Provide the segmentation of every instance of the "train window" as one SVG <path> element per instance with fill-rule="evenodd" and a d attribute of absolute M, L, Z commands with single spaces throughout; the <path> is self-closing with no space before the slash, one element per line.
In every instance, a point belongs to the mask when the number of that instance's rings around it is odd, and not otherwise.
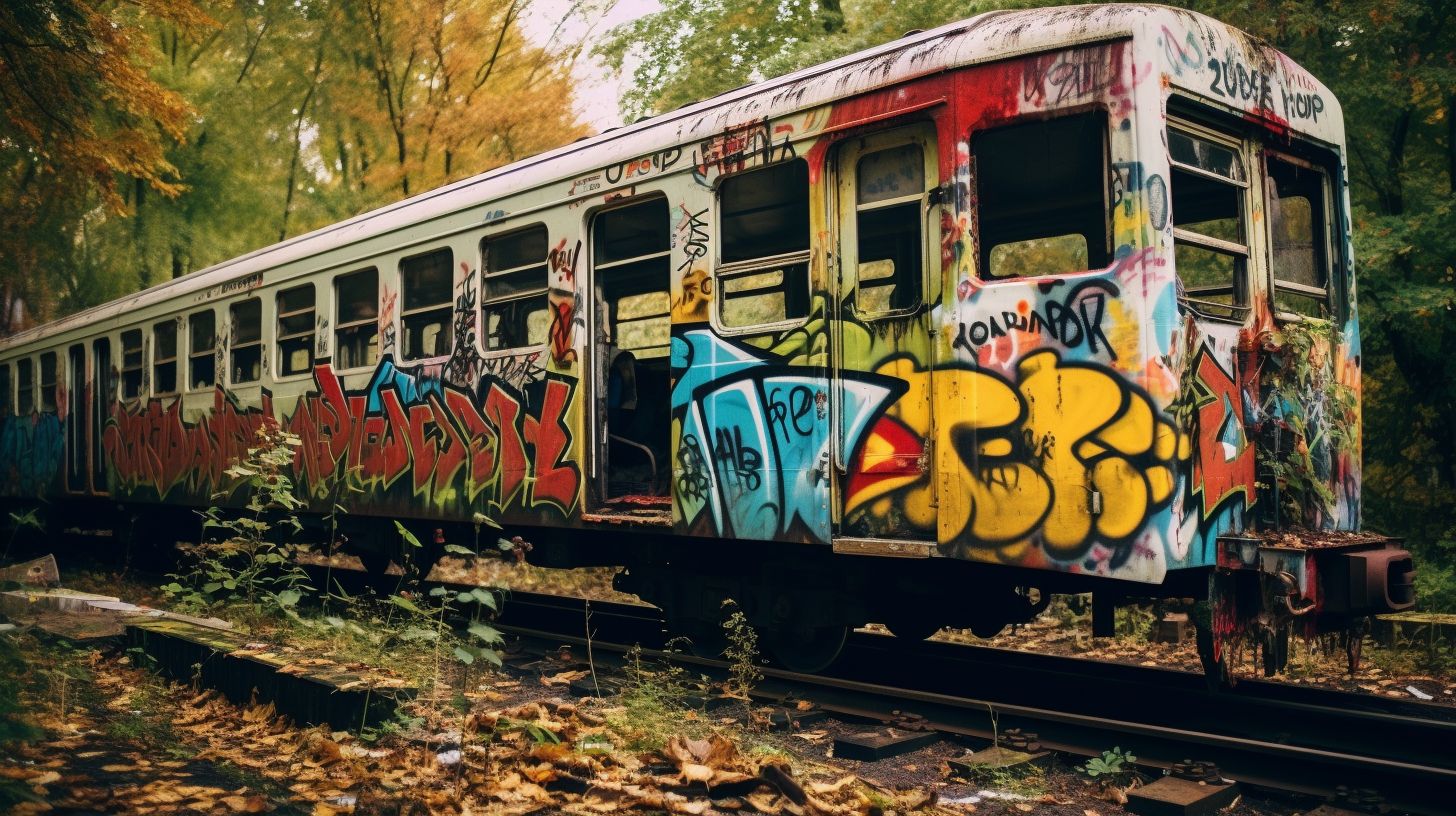
<path fill-rule="evenodd" d="M 11 376 L 11 366 L 7 364 L 0 364 L 0 418 L 11 416 L 13 410 L 13 384 Z"/>
<path fill-rule="evenodd" d="M 1106 146 L 1105 116 L 1099 112 L 1017 124 L 977 133 L 973 141 L 975 160 L 981 278 L 1002 279 L 1073 272 L 1106 266 L 1111 260 L 1105 188 Z"/>
<path fill-rule="evenodd" d="M 482 280 L 481 302 L 486 351 L 538 346 L 546 342 L 550 321 L 547 297 L 547 228 L 543 225 L 536 225 L 526 229 L 485 239 L 482 244 L 485 273 Z"/>
<path fill-rule="evenodd" d="M 172 394 L 177 391 L 178 325 L 177 320 L 167 320 L 153 325 L 153 370 L 152 393 L 156 395 Z"/>
<path fill-rule="evenodd" d="M 606 211 L 598 215 L 592 223 L 593 267 L 600 275 L 602 295 L 608 310 L 606 336 L 616 351 L 633 351 L 636 358 L 664 357 L 668 354 L 670 329 L 670 295 L 667 289 L 669 277 L 670 221 L 666 199 L 657 198 L 636 204 Z"/>
<path fill-rule="evenodd" d="M 339 276 L 334 283 L 336 312 L 335 319 L 335 365 L 341 370 L 371 367 L 377 362 L 379 354 L 378 303 L 378 274 L 376 269 L 371 268 Z"/>
<path fill-rule="evenodd" d="M 913 309 L 922 302 L 923 261 L 923 229 L 922 200 L 925 190 L 924 152 L 919 144 L 906 144 L 863 155 L 857 162 L 855 203 L 858 256 L 855 308 L 861 316 L 878 316 Z"/>
<path fill-rule="evenodd" d="M 797 160 L 724 178 L 718 190 L 721 245 L 720 264 L 717 269 L 719 321 L 726 328 L 754 326 L 807 317 L 809 311 L 808 274 L 810 237 L 808 164 Z"/>
<path fill-rule="evenodd" d="M 1323 171 L 1311 165 L 1283 157 L 1270 156 L 1267 163 L 1266 189 L 1268 202 L 1274 298 L 1276 307 L 1281 311 L 1315 317 L 1328 317 L 1330 310 L 1329 285 L 1330 256 L 1328 237 L 1330 231 L 1327 216 L 1328 181 Z"/>
<path fill-rule="evenodd" d="M 1176 267 L 1187 307 L 1205 316 L 1235 319 L 1243 314 L 1247 302 L 1245 279 L 1249 256 L 1245 212 L 1245 196 L 1249 185 L 1238 143 L 1207 134 L 1171 128 L 1166 132 L 1171 162 L 1171 203 Z"/>
<path fill-rule="evenodd" d="M 263 354 L 261 300 L 255 297 L 230 305 L 230 384 L 242 384 L 256 382 L 261 379 Z"/>
<path fill-rule="evenodd" d="M 58 361 L 56 352 L 45 352 L 39 356 L 39 367 L 40 381 L 39 385 L 40 399 L 40 411 L 45 412 L 56 412 L 58 403 L 58 392 L 57 387 L 58 373 L 57 369 Z"/>
<path fill-rule="evenodd" d="M 34 395 L 34 368 L 33 363 L 29 358 L 17 360 L 16 374 L 18 386 L 17 408 L 19 416 L 27 416 L 34 412 L 35 408 Z"/>
<path fill-rule="evenodd" d="M 215 354 L 217 342 L 214 311 L 209 310 L 195 313 L 189 316 L 188 339 L 188 356 L 189 388 L 196 390 L 212 388 L 216 381 L 216 359 Z"/>
<path fill-rule="evenodd" d="M 315 321 L 315 291 L 312 284 L 306 284 L 279 292 L 276 301 L 277 322 L 276 335 L 276 346 L 279 354 L 278 373 L 281 377 L 310 373 L 313 365 Z"/>
<path fill-rule="evenodd" d="M 452 309 L 452 254 L 448 247 L 403 260 L 401 264 L 403 359 L 408 361 L 441 357 L 449 354 L 452 341 L 451 313 Z"/>
<path fill-rule="evenodd" d="M 141 396 L 144 377 L 143 344 L 142 332 L 139 328 L 122 332 L 121 337 L 122 354 L 121 379 L 122 398 L 127 400 Z"/>

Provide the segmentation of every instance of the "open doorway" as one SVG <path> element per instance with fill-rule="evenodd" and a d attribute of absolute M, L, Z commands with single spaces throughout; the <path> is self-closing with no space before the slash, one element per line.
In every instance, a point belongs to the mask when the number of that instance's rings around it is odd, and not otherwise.
<path fill-rule="evenodd" d="M 594 346 L 598 422 L 595 494 L 603 510 L 632 513 L 670 508 L 670 233 L 669 210 L 665 199 L 655 198 L 600 212 L 592 221 L 592 259 L 599 331 Z"/>

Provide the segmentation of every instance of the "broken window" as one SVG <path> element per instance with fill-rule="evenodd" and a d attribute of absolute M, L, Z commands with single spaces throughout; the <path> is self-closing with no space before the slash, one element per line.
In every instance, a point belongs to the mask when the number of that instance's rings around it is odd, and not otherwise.
<path fill-rule="evenodd" d="M 11 367 L 9 363 L 0 365 L 0 418 L 11 416 L 13 410 L 13 384 L 11 376 Z"/>
<path fill-rule="evenodd" d="M 856 311 L 862 316 L 873 317 L 911 310 L 923 303 L 923 198 L 925 190 L 924 152 L 919 144 L 911 143 L 866 154 L 858 160 L 856 168 L 856 221 L 858 260 L 855 301 Z"/>
<path fill-rule="evenodd" d="M 453 257 L 450 249 L 445 248 L 401 261 L 403 359 L 409 361 L 442 357 L 450 353 L 452 338 L 451 314 L 453 281 L 452 272 Z"/>
<path fill-rule="evenodd" d="M 261 300 L 255 297 L 233 304 L 230 308 L 230 383 L 235 385 L 257 382 L 261 379 L 263 354 L 261 307 Z"/>
<path fill-rule="evenodd" d="M 1183 296 L 1189 308 L 1207 317 L 1239 318 L 1247 306 L 1246 273 L 1249 256 L 1244 211 L 1248 181 L 1238 142 L 1171 128 L 1167 132 L 1171 164 L 1171 201 L 1176 269 L 1183 288 Z"/>
<path fill-rule="evenodd" d="M 667 290 L 669 271 L 670 224 L 666 200 L 660 198 L 603 212 L 593 222 L 593 263 L 608 311 L 606 328 L 608 341 L 615 349 L 633 351 L 638 358 L 667 356 L 670 331 L 670 296 Z"/>
<path fill-rule="evenodd" d="M 547 297 L 547 261 L 548 239 L 546 226 L 538 224 L 512 233 L 486 238 L 482 244 L 485 273 L 482 279 L 482 319 L 486 351 L 492 351 L 540 346 L 546 342 L 550 321 Z"/>
<path fill-rule="evenodd" d="M 17 361 L 18 401 L 17 399 L 18 412 L 19 416 L 27 416 L 34 412 L 35 408 L 34 395 L 34 363 L 28 358 Z"/>
<path fill-rule="evenodd" d="M 808 273 L 810 254 L 809 193 L 808 164 L 797 160 L 723 178 L 719 190 L 721 257 L 717 270 L 719 323 L 726 328 L 757 326 L 804 318 L 809 314 Z"/>
<path fill-rule="evenodd" d="M 334 283 L 336 311 L 335 320 L 335 365 L 340 370 L 371 367 L 377 362 L 379 354 L 378 303 L 378 274 L 376 269 L 370 268 L 339 276 Z"/>
<path fill-rule="evenodd" d="M 177 320 L 168 320 L 153 325 L 153 370 L 152 393 L 156 395 L 174 394 L 177 390 Z"/>
<path fill-rule="evenodd" d="M 121 337 L 122 354 L 121 377 L 122 399 L 132 399 L 141 396 L 144 377 L 143 338 L 141 329 L 133 329 L 122 332 Z"/>
<path fill-rule="evenodd" d="M 40 386 L 40 411 L 45 412 L 53 412 L 57 411 L 58 399 L 57 385 L 58 373 L 57 369 L 58 363 L 56 352 L 45 352 L 40 355 L 39 360 Z"/>
<path fill-rule="evenodd" d="M 210 310 L 195 313 L 189 316 L 188 344 L 189 352 L 188 358 L 189 388 L 196 390 L 212 388 L 216 381 L 216 360 L 215 356 L 216 344 L 215 314 Z"/>
<path fill-rule="evenodd" d="M 1289 158 L 1272 156 L 1267 160 L 1267 186 L 1274 298 L 1276 308 L 1281 311 L 1315 317 L 1327 317 L 1330 313 L 1329 279 L 1331 259 L 1327 199 L 1328 183 L 1324 172 L 1312 165 Z"/>
<path fill-rule="evenodd" d="M 976 191 L 979 210 L 979 270 L 984 280 L 1058 274 L 1104 267 L 1110 262 L 1110 233 L 1107 216 L 1105 116 L 1098 112 L 1042 121 L 1021 123 L 978 133 L 974 139 Z"/>
<path fill-rule="evenodd" d="M 279 355 L 278 366 L 278 376 L 291 376 L 309 373 L 313 367 L 315 319 L 315 291 L 312 284 L 307 284 L 279 292 L 276 301 L 277 316 L 276 343 Z"/>

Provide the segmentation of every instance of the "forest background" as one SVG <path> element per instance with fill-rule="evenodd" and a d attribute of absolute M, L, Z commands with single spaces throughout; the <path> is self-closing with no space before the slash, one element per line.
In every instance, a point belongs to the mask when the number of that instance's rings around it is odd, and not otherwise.
<path fill-rule="evenodd" d="M 557 0 L 560 20 L 543 35 L 528 37 L 523 22 L 533 0 L 8 0 L 0 5 L 0 337 L 367 210 L 574 140 L 591 132 L 575 112 L 573 68 L 586 57 L 628 77 L 619 103 L 627 121 L 984 11 L 1052 3 L 970 0 L 663 0 L 654 10 L 606 32 L 592 27 L 618 0 Z M 1419 557 L 1424 606 L 1456 612 L 1456 8 L 1448 0 L 1213 0 L 1183 3 L 1273 42 L 1327 84 L 1345 105 L 1364 365 L 1364 519 L 1367 527 L 1407 538 Z"/>

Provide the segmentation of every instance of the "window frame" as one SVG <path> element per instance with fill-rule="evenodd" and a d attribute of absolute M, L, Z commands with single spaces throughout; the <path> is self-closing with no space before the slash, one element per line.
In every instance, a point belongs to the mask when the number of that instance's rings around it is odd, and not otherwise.
<path fill-rule="evenodd" d="M 1313 319 L 1334 321 L 1342 318 L 1342 302 L 1336 282 L 1337 275 L 1343 266 L 1342 250 L 1337 246 L 1334 237 L 1339 226 L 1331 172 L 1324 164 L 1265 146 L 1260 169 L 1262 178 L 1266 179 L 1265 200 L 1265 230 L 1268 273 L 1268 301 L 1271 313 L 1278 321 L 1293 322 Z M 1323 288 L 1278 279 L 1274 259 L 1275 245 L 1273 220 L 1268 182 L 1272 181 L 1268 172 L 1269 163 L 1278 160 L 1318 174 L 1321 178 L 1321 222 L 1325 284 Z M 1280 309 L 1276 298 L 1281 290 L 1295 295 L 1323 300 L 1329 314 L 1322 318 Z"/>
<path fill-rule="evenodd" d="M 1111 214 L 1112 206 L 1110 189 L 1106 182 L 1114 171 L 1111 122 L 1115 119 L 1103 104 L 1056 109 L 1049 117 L 1030 115 L 1016 116 L 975 129 L 968 136 L 973 167 L 979 157 L 976 140 L 982 134 L 1019 125 L 1044 124 L 1082 117 L 1094 119 L 1099 125 L 1100 145 L 1099 192 L 1102 203 L 1102 251 L 1108 263 L 1092 267 L 1093 246 L 1087 245 L 1088 268 L 1031 276 L 1013 275 L 991 276 L 991 257 L 996 248 L 1035 239 L 1023 239 L 984 247 L 983 221 L 979 173 L 973 180 L 973 192 L 977 197 L 973 219 L 974 278 L 981 288 L 1082 274 L 1103 270 L 1116 261 L 1115 219 Z M 1046 236 L 1042 240 L 1074 235 L 1087 239 L 1080 232 Z"/>
<path fill-rule="evenodd" d="M 0 363 L 0 420 L 13 416 L 16 407 L 15 403 L 14 388 L 15 384 L 12 364 L 10 360 Z"/>
<path fill-rule="evenodd" d="M 243 386 L 247 387 L 260 386 L 266 373 L 267 346 L 264 328 L 268 322 L 264 319 L 262 299 L 256 295 L 232 301 L 228 307 L 228 326 L 229 340 L 227 362 L 227 384 L 231 387 Z M 243 345 L 236 342 L 237 327 L 236 312 L 238 308 L 250 302 L 256 302 L 258 306 L 258 340 Z M 240 350 L 259 347 L 259 372 L 257 379 L 247 380 L 234 380 L 234 359 Z"/>
<path fill-rule="evenodd" d="M 805 325 L 813 314 L 813 255 L 815 250 L 812 218 L 813 194 L 812 170 L 806 158 L 794 158 L 788 160 L 759 165 L 728 174 L 720 174 L 714 181 L 711 193 L 711 222 L 715 229 L 713 263 L 710 277 L 714 290 L 711 297 L 710 326 L 717 333 L 724 336 L 758 335 L 791 329 Z M 793 165 L 796 161 L 802 163 L 806 173 L 806 215 L 809 225 L 806 249 L 730 262 L 722 261 L 724 242 L 722 188 L 725 183 L 757 173 Z M 802 281 L 806 300 L 806 314 L 766 323 L 730 327 L 722 319 L 728 281 L 783 269 L 786 278 L 776 287 L 764 291 L 782 291 L 788 304 L 788 280 L 787 267 L 802 262 L 805 267 Z"/>
<path fill-rule="evenodd" d="M 399 283 L 399 310 L 398 314 L 399 328 L 398 352 L 400 363 L 427 363 L 448 360 L 453 352 L 455 342 L 454 331 L 454 272 L 455 254 L 453 245 L 444 244 L 439 246 L 400 258 L 396 266 Z M 421 259 L 444 252 L 449 257 L 446 266 L 450 283 L 447 298 L 442 302 L 411 308 L 407 306 L 405 265 L 412 261 Z M 442 353 L 418 357 L 408 356 L 406 348 L 409 333 L 407 325 L 408 319 L 413 316 L 442 310 L 446 312 L 442 330 L 450 335 L 446 350 Z"/>
<path fill-rule="evenodd" d="M 273 381 L 291 381 L 312 376 L 313 369 L 317 362 L 316 344 L 317 338 L 318 290 L 312 280 L 285 288 L 280 288 L 275 291 L 273 300 L 274 312 L 272 324 L 274 328 L 273 347 Z M 309 363 L 305 371 L 287 373 L 284 364 L 284 341 L 295 341 L 304 337 L 309 338 L 306 347 Z M 310 304 L 306 309 L 297 309 L 287 312 L 282 311 L 284 297 L 306 289 L 313 295 Z M 301 316 L 306 313 L 310 315 L 307 330 L 283 334 L 283 319 Z"/>
<path fill-rule="evenodd" d="M 380 274 L 378 265 L 370 265 L 332 276 L 331 281 L 332 310 L 334 321 L 331 361 L 336 373 L 346 373 L 368 371 L 376 368 L 382 356 L 380 321 Z M 339 295 L 340 281 L 372 273 L 374 277 L 374 314 L 370 317 L 352 320 L 345 322 L 340 312 L 345 302 Z M 357 366 L 343 367 L 338 366 L 340 349 L 345 345 L 340 338 L 340 333 L 344 331 L 353 331 L 367 325 L 373 327 L 375 341 L 374 346 L 376 350 L 374 360 Z"/>
<path fill-rule="evenodd" d="M 478 284 L 478 301 L 476 337 L 476 351 L 488 357 L 507 357 L 531 351 L 545 350 L 550 342 L 550 289 L 551 277 L 549 228 L 543 220 L 531 224 L 485 235 L 478 244 L 480 277 Z M 492 305 L 506 304 L 544 296 L 547 310 L 548 326 L 546 335 L 540 343 L 491 349 L 489 345 L 489 322 L 485 311 Z M 547 255 L 537 264 L 526 264 L 493 272 L 489 271 L 487 245 L 491 242 L 526 233 L 539 228 L 546 236 Z M 526 293 L 488 299 L 485 291 L 488 279 L 508 276 L 529 270 L 538 265 L 542 267 L 542 281 L 539 290 L 534 289 Z"/>
<path fill-rule="evenodd" d="M 16 416 L 26 417 L 37 413 L 36 390 L 35 382 L 37 365 L 35 360 L 28 355 L 16 359 L 16 381 L 17 395 L 15 408 Z M 27 395 L 25 399 L 21 400 L 21 394 Z"/>
<path fill-rule="evenodd" d="M 601 272 L 661 260 L 665 261 L 665 289 L 666 309 L 661 313 L 639 318 L 626 318 L 627 323 L 641 323 L 663 317 L 667 320 L 668 334 L 665 354 L 643 355 L 643 351 L 661 348 L 657 346 L 625 348 L 620 343 L 622 318 L 616 315 L 618 303 L 608 301 L 602 296 L 603 312 L 599 319 L 593 316 L 592 343 L 632 353 L 639 360 L 671 356 L 672 309 L 670 280 L 674 270 L 671 265 L 672 243 L 672 229 L 667 229 L 667 247 L 662 250 L 600 263 L 597 260 L 597 240 L 600 218 L 607 213 L 657 203 L 661 203 L 670 219 L 671 206 L 662 192 L 653 191 L 614 201 L 589 213 L 586 222 L 587 229 L 585 250 L 588 254 L 594 301 L 601 295 L 603 286 Z M 609 340 L 604 339 L 604 333 L 609 327 L 617 330 Z M 595 315 L 597 308 L 590 311 Z"/>
<path fill-rule="evenodd" d="M 60 396 L 58 386 L 62 377 L 60 366 L 60 356 L 56 350 L 43 351 L 37 355 L 36 373 L 37 383 L 37 409 L 39 413 L 53 413 L 58 412 Z M 46 377 L 46 362 L 49 358 L 52 379 L 47 384 Z"/>
<path fill-rule="evenodd" d="M 216 309 L 211 308 L 194 310 L 186 315 L 186 368 L 183 389 L 184 393 L 203 393 L 216 389 L 219 383 L 217 361 L 216 357 L 219 343 L 218 325 Z M 212 319 L 212 346 L 204 353 L 214 361 L 211 382 L 208 386 L 193 387 L 194 361 L 205 355 L 192 349 L 192 343 L 195 332 L 193 324 L 194 319 L 204 314 L 210 315 Z"/>
<path fill-rule="evenodd" d="M 1255 273 L 1255 230 L 1252 216 L 1253 196 L 1261 195 L 1252 182 L 1247 138 L 1201 124 L 1189 119 L 1170 114 L 1165 123 L 1165 131 L 1179 131 L 1186 135 L 1231 149 L 1241 164 L 1245 178 L 1241 181 L 1176 161 L 1168 147 L 1169 177 L 1169 227 L 1173 239 L 1174 273 L 1178 282 L 1180 306 L 1202 319 L 1242 325 L 1253 309 L 1252 284 Z M 1177 195 L 1174 171 L 1183 172 L 1240 189 L 1238 214 L 1243 240 L 1242 244 L 1180 228 L 1174 224 L 1177 214 L 1173 207 L 1173 198 Z M 1233 303 L 1225 304 L 1200 299 L 1190 293 L 1177 266 L 1176 257 L 1177 247 L 1180 242 L 1203 250 L 1235 257 L 1236 272 L 1230 286 Z M 1206 311 L 1205 308 L 1227 310 L 1228 314 Z M 1199 292 L 1216 293 L 1204 286 Z M 1236 260 L 1241 257 L 1243 261 L 1241 271 Z M 1261 179 L 1264 171 L 1261 167 L 1258 172 Z"/>
<path fill-rule="evenodd" d="M 938 127 L 931 121 L 919 121 L 857 137 L 858 144 L 851 143 L 845 146 L 853 157 L 852 172 L 844 173 L 841 169 L 841 183 L 836 194 L 844 195 L 843 180 L 852 180 L 850 204 L 854 221 L 855 268 L 852 272 L 850 313 L 858 320 L 865 323 L 909 317 L 929 310 L 932 298 L 938 295 L 935 285 L 937 278 L 931 267 L 939 267 L 939 226 L 931 227 L 931 203 L 938 185 L 931 185 L 918 194 L 880 200 L 862 206 L 859 201 L 859 164 L 865 157 L 907 145 L 919 147 L 923 167 L 922 186 L 939 179 L 939 152 Z M 921 242 L 918 277 L 919 297 L 915 306 L 867 313 L 860 305 L 861 278 L 859 268 L 864 265 L 859 253 L 861 213 L 905 205 L 915 201 Z M 843 261 L 846 236 L 841 222 L 836 231 L 834 252 L 836 264 Z M 836 213 L 836 221 L 844 216 Z"/>
<path fill-rule="evenodd" d="M 151 397 L 175 396 L 182 392 L 181 378 L 180 351 L 185 341 L 185 334 L 176 316 L 154 322 L 151 327 L 151 381 L 148 385 Z M 159 358 L 158 328 L 171 324 L 173 328 L 173 356 L 169 358 Z M 173 389 L 166 391 L 158 391 L 159 367 L 169 363 L 173 366 Z"/>
<path fill-rule="evenodd" d="M 118 383 L 118 392 L 122 401 L 142 399 L 147 389 L 146 374 L 146 354 L 145 333 L 141 327 L 122 330 L 118 337 L 118 349 L 120 353 L 120 361 Z M 135 366 L 127 366 L 128 349 L 127 342 L 128 335 L 134 335 L 138 341 L 135 349 L 137 362 Z M 127 375 L 135 371 L 139 377 L 135 393 L 128 393 Z"/>

